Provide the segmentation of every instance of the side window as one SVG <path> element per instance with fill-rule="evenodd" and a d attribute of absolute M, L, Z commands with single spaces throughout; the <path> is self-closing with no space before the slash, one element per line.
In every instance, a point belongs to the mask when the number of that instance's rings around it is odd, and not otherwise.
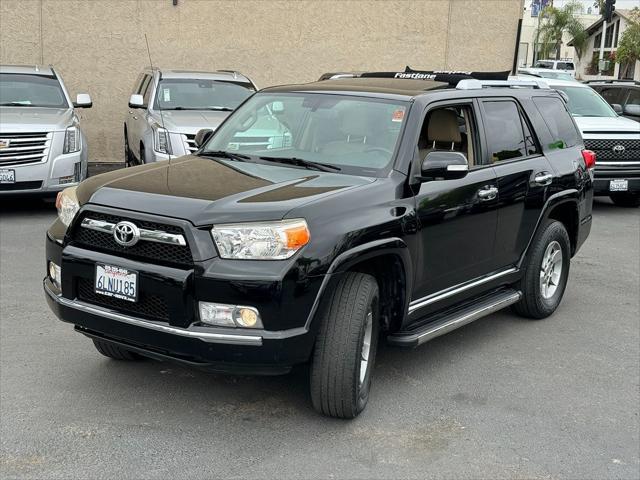
<path fill-rule="evenodd" d="M 454 151 L 463 153 L 466 157 L 470 168 L 479 164 L 477 156 L 478 146 L 476 122 L 473 113 L 473 107 L 469 104 L 459 104 L 430 110 L 425 118 L 418 141 L 419 156 L 421 163 L 430 151 Z"/>
<path fill-rule="evenodd" d="M 617 88 L 602 88 L 598 92 L 609 104 L 619 103 L 621 89 Z"/>
<path fill-rule="evenodd" d="M 553 97 L 534 97 L 533 101 L 543 118 L 550 131 L 554 141 L 549 146 L 549 148 L 556 149 L 568 148 L 577 145 L 581 140 L 574 124 L 564 104 L 561 99 Z"/>
<path fill-rule="evenodd" d="M 535 143 L 528 127 L 522 118 L 517 105 L 512 101 L 485 101 L 483 105 L 485 114 L 484 118 L 489 154 L 489 159 L 491 163 L 523 157 L 535 152 Z M 527 127 L 526 131 L 527 140 L 525 140 L 525 132 L 523 125 Z"/>
<path fill-rule="evenodd" d="M 134 84 L 133 91 L 132 89 L 132 94 L 138 94 L 140 91 L 140 89 L 144 80 L 144 74 L 140 74 L 137 78 Z"/>
<path fill-rule="evenodd" d="M 629 94 L 626 100 L 625 105 L 640 105 L 640 89 L 635 89 L 631 88 L 630 90 L 629 88 Z"/>
<path fill-rule="evenodd" d="M 140 94 L 143 95 L 144 103 L 144 105 L 149 105 L 149 98 L 152 88 L 151 88 L 153 81 L 152 82 L 152 77 L 146 74 L 146 78 L 142 86 Z"/>

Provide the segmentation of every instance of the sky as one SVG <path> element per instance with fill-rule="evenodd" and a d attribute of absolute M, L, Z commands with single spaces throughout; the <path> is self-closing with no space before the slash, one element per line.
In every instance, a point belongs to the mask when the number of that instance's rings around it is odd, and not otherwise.
<path fill-rule="evenodd" d="M 631 9 L 635 7 L 640 7 L 640 0 L 617 0 L 615 6 L 620 9 Z M 594 0 L 579 0 L 584 6 L 585 13 L 588 7 L 592 7 L 594 3 Z M 561 7 L 565 4 L 571 0 L 554 0 L 554 6 Z M 530 3 L 528 0 L 525 0 L 525 4 Z M 594 8 L 593 13 L 598 13 Z"/>

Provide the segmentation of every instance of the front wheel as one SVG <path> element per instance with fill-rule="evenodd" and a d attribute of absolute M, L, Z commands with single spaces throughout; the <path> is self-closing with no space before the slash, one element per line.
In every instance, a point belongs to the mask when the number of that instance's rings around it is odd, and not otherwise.
<path fill-rule="evenodd" d="M 541 319 L 550 316 L 560 304 L 566 287 L 569 272 L 571 247 L 569 237 L 563 224 L 557 221 L 549 220 L 536 235 L 530 248 L 530 252 L 525 263 L 524 274 L 519 286 L 523 295 L 520 301 L 513 306 L 514 311 L 520 315 L 534 319 Z"/>
<path fill-rule="evenodd" d="M 378 286 L 375 278 L 367 274 L 355 272 L 347 272 L 337 284 L 328 302 L 322 309 L 320 329 L 311 366 L 311 376 L 310 383 L 312 404 L 317 411 L 327 416 L 350 419 L 356 417 L 366 406 L 369 394 L 379 335 Z"/>
<path fill-rule="evenodd" d="M 640 206 L 640 194 L 636 193 L 619 193 L 610 195 L 611 199 L 615 205 L 622 207 L 632 208 Z"/>

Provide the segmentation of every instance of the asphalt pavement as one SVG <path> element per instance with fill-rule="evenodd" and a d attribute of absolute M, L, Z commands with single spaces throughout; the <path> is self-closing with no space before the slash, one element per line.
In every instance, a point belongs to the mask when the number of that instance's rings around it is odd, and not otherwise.
<path fill-rule="evenodd" d="M 46 306 L 41 283 L 44 272 L 44 234 L 56 211 L 38 202 L 3 199 L 0 214 L 0 478 L 128 479 L 209 478 L 530 478 L 559 479 L 640 478 L 640 210 L 619 209 L 603 199 L 594 205 L 594 224 L 590 238 L 573 260 L 566 296 L 555 315 L 543 321 L 524 320 L 507 311 L 499 312 L 413 350 L 381 348 L 368 408 L 353 422 L 321 417 L 311 409 L 305 369 L 280 377 L 239 377 L 208 374 L 150 360 L 136 363 L 115 362 L 99 355 L 89 340 L 55 318 Z"/>

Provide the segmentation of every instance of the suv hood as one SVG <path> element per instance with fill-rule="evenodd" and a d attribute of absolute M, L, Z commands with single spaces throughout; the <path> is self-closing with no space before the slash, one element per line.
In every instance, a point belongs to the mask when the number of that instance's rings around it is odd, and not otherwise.
<path fill-rule="evenodd" d="M 73 109 L 63 109 L 39 107 L 10 107 L 4 106 L 0 108 L 0 131 L 7 132 L 23 132 L 64 130 L 73 123 L 74 113 Z"/>
<path fill-rule="evenodd" d="M 164 123 L 165 128 L 171 132 L 189 134 L 196 134 L 200 129 L 209 128 L 215 130 L 231 112 L 227 111 L 197 110 L 162 110 L 162 119 L 159 111 L 154 111 L 153 116 L 157 123 L 161 125 Z"/>
<path fill-rule="evenodd" d="M 636 134 L 640 135 L 640 130 L 637 122 L 624 117 L 573 117 L 582 134 L 588 135 L 600 133 L 623 133 Z"/>
<path fill-rule="evenodd" d="M 373 183 L 375 178 L 363 177 L 273 165 L 185 156 L 178 159 L 119 170 L 92 177 L 80 184 L 76 193 L 81 204 L 90 203 L 121 209 L 189 220 L 195 225 L 252 221 L 280 220 L 292 209 L 344 191 Z"/>

